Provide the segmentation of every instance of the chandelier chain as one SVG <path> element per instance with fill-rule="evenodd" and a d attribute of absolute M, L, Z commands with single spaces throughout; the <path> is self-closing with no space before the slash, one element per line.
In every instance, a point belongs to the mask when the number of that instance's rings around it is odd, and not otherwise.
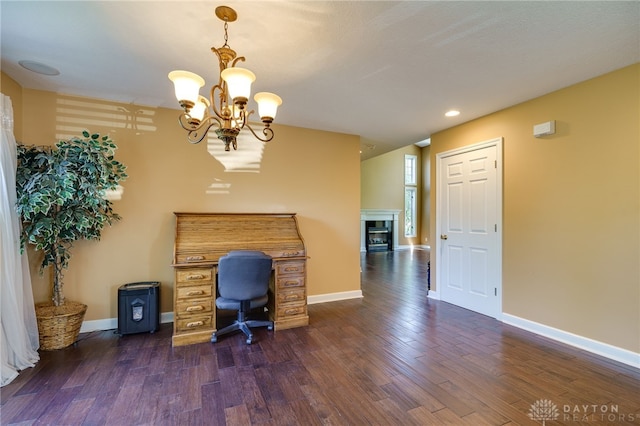
<path fill-rule="evenodd" d="M 223 47 L 230 48 L 230 47 L 228 44 L 228 21 L 225 17 L 224 24 L 224 43 Z"/>

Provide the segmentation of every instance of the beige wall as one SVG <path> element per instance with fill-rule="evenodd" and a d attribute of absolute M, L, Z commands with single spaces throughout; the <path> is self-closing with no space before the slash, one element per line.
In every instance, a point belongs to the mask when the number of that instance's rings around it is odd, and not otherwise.
<path fill-rule="evenodd" d="M 416 155 L 418 159 L 418 165 L 422 164 L 420 148 L 414 145 L 410 145 L 361 162 L 361 201 L 362 209 L 381 209 L 400 210 L 398 244 L 401 246 L 421 244 L 420 239 L 422 200 L 420 186 L 418 184 L 417 200 L 418 208 L 417 217 L 418 223 L 416 224 L 418 233 L 416 238 L 405 238 L 404 230 L 404 155 Z M 422 171 L 419 166 L 418 175 L 418 182 L 422 182 Z"/>
<path fill-rule="evenodd" d="M 503 311 L 512 315 L 636 352 L 640 351 L 640 66 L 636 65 L 578 84 L 432 135 L 431 158 L 433 165 L 437 154 L 455 148 L 499 137 L 504 137 L 503 218 Z M 532 136 L 532 125 L 556 119 L 556 134 L 538 139 Z M 434 166 L 431 172 L 431 203 L 435 210 L 437 183 Z M 438 257 L 437 243 L 432 248 L 432 260 Z M 431 218 L 431 229 L 435 231 L 435 213 Z M 432 274 L 437 274 L 436 262 L 432 261 Z"/>
<path fill-rule="evenodd" d="M 124 219 L 104 231 L 100 242 L 77 242 L 65 279 L 65 294 L 69 299 L 81 301 L 89 305 L 85 321 L 117 317 L 117 287 L 128 282 L 156 280 L 161 282 L 161 312 L 172 312 L 173 271 L 171 267 L 174 235 L 174 211 L 243 212 L 297 212 L 301 231 L 308 250 L 308 294 L 315 295 L 360 290 L 359 232 L 360 202 L 359 137 L 355 136 L 276 125 L 276 138 L 266 145 L 260 164 L 244 168 L 249 172 L 229 172 L 208 152 L 206 142 L 191 146 L 177 122 L 178 111 L 66 96 L 47 92 L 24 89 L 22 93 L 23 111 L 22 142 L 29 144 L 49 144 L 87 128 L 94 132 L 109 133 L 119 148 L 115 156 L 127 166 L 128 180 L 123 183 L 125 190 L 122 200 L 114 202 L 114 208 Z M 37 302 L 49 298 L 48 283 L 34 275 L 34 295 Z M 243 152 L 230 153 L 232 159 L 242 158 Z M 253 145 L 253 140 L 240 143 L 241 147 Z M 221 146 L 217 138 L 213 146 Z"/>
<path fill-rule="evenodd" d="M 421 165 L 421 169 L 422 177 L 420 190 L 421 194 L 421 206 L 422 212 L 421 217 L 420 238 L 421 244 L 431 246 L 432 242 L 430 223 L 432 213 L 431 206 L 431 199 L 430 195 L 431 191 L 431 159 L 430 154 L 431 150 L 431 146 L 428 146 L 421 148 L 421 156 L 422 160 Z"/>
<path fill-rule="evenodd" d="M 21 129 L 22 131 L 22 88 L 17 82 L 3 72 L 0 72 L 0 92 L 11 98 L 12 106 L 14 113 L 14 136 L 19 141 L 22 137 Z"/>

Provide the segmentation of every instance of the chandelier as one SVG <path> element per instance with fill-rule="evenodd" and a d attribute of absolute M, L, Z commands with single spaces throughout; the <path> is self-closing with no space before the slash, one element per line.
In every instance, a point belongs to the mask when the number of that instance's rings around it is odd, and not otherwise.
<path fill-rule="evenodd" d="M 263 137 L 259 136 L 249 123 L 249 118 L 254 111 L 247 111 L 247 103 L 250 96 L 251 86 L 256 77 L 251 71 L 235 66 L 240 61 L 244 61 L 245 57 L 240 57 L 228 46 L 228 23 L 237 20 L 237 13 L 231 7 L 220 6 L 215 9 L 216 16 L 224 22 L 224 46 L 210 49 L 219 57 L 219 82 L 211 88 L 209 99 L 199 94 L 199 90 L 205 83 L 203 78 L 192 72 L 181 70 L 171 71 L 167 77 L 174 83 L 176 96 L 180 105 L 185 110 L 178 118 L 181 127 L 188 131 L 188 141 L 194 144 L 201 142 L 212 126 L 216 126 L 215 133 L 225 146 L 225 151 L 230 151 L 230 146 L 237 150 L 237 137 L 241 130 L 248 128 L 255 137 L 263 142 L 267 142 L 273 139 L 274 133 L 270 126 L 276 115 L 278 106 L 282 104 L 281 98 L 273 93 L 263 92 L 258 93 L 253 97 L 258 105 L 258 113 L 264 126 L 262 133 Z"/>

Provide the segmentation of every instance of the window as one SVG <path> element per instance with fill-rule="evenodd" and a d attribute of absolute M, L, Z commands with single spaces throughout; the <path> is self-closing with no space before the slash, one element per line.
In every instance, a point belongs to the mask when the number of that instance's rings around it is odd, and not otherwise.
<path fill-rule="evenodd" d="M 416 229 L 417 207 L 416 199 L 417 187 L 417 156 L 413 155 L 405 155 L 405 207 L 404 211 L 405 215 L 405 229 L 404 233 L 405 237 L 416 237 Z"/>
<path fill-rule="evenodd" d="M 405 187 L 405 237 L 415 237 L 416 235 L 415 225 L 416 207 L 415 197 L 416 195 L 416 187 Z"/>
<path fill-rule="evenodd" d="M 417 156 L 413 155 L 405 155 L 405 185 L 410 185 L 414 186 L 417 184 L 416 169 L 417 160 Z"/>

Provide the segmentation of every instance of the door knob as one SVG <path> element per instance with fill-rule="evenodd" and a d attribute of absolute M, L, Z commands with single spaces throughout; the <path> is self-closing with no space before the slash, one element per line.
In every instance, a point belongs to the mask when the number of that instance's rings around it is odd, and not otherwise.
<path fill-rule="evenodd" d="M 442 234 L 440 238 L 443 240 L 447 240 L 448 238 L 449 237 L 445 234 Z"/>

